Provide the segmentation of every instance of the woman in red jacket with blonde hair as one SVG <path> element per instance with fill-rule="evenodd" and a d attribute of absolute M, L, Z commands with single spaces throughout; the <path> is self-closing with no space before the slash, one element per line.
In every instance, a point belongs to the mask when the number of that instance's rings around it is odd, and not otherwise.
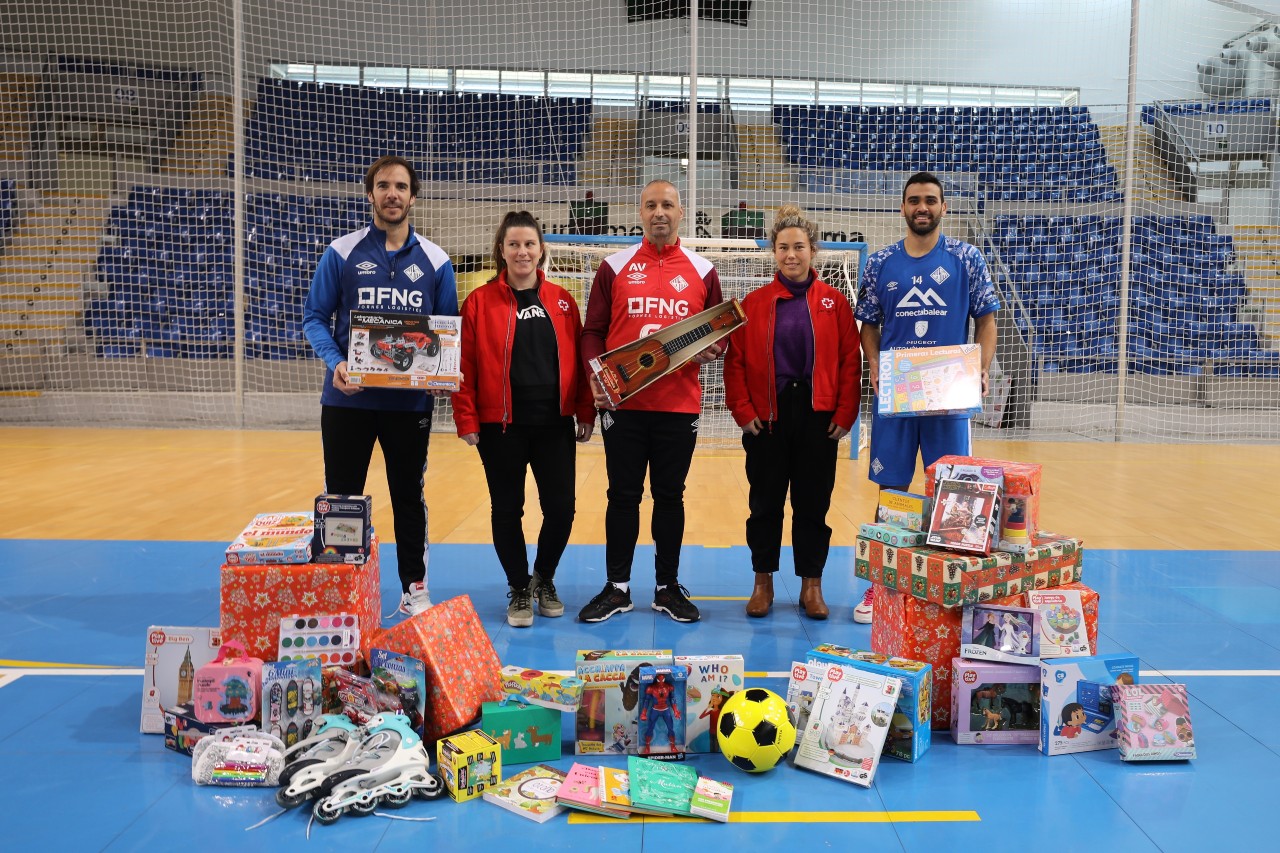
<path fill-rule="evenodd" d="M 751 552 L 756 582 L 745 611 L 752 617 L 768 615 L 774 599 L 773 577 L 779 566 L 785 502 L 790 491 L 794 569 L 801 582 L 800 607 L 809 618 L 826 619 L 829 614 L 820 585 L 832 531 L 825 521 L 834 487 L 839 440 L 853 428 L 860 400 L 861 357 L 857 328 L 849 302 L 841 292 L 821 281 L 812 265 L 819 230 L 797 207 L 785 206 L 777 212 L 770 239 L 778 271 L 772 282 L 750 293 L 742 302 L 749 322 L 734 334 L 725 361 L 726 405 L 743 431 L 750 514 L 746 524 L 746 539 Z"/>
<path fill-rule="evenodd" d="M 570 536 L 575 510 L 575 443 L 589 440 L 596 412 L 579 353 L 582 323 L 577 303 L 567 291 L 544 277 L 545 247 L 540 223 L 526 210 L 506 213 L 495 235 L 493 255 L 498 271 L 496 277 L 470 294 L 462 305 L 461 389 L 452 396 L 457 434 L 480 452 L 491 500 L 491 521 L 494 546 L 509 583 L 507 621 L 514 627 L 532 626 L 534 600 L 542 617 L 560 617 L 565 609 L 554 585 L 554 574 Z M 521 521 L 524 511 L 526 471 L 533 470 L 543 518 L 531 577 Z"/>

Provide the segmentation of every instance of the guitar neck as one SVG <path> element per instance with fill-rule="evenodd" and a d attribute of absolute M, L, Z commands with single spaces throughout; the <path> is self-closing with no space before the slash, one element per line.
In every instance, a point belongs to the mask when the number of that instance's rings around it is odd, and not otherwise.
<path fill-rule="evenodd" d="M 663 345 L 662 349 L 669 356 L 709 334 L 713 331 L 712 323 L 708 322 L 701 325 L 696 328 L 677 337 Z"/>

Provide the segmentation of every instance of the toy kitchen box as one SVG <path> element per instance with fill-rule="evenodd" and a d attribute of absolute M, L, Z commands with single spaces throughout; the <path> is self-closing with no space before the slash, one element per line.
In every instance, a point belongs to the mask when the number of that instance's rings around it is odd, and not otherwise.
<path fill-rule="evenodd" d="M 369 557 L 371 550 L 371 498 L 367 495 L 345 495 L 323 494 L 315 499 L 314 524 L 311 562 L 316 563 L 340 563 L 363 564 Z"/>
<path fill-rule="evenodd" d="M 640 671 L 642 666 L 673 665 L 673 652 L 669 649 L 659 650 L 579 650 L 576 655 L 575 676 L 584 682 L 582 699 L 577 711 L 575 729 L 575 754 L 638 754 L 638 737 L 637 720 L 640 710 Z"/>
<path fill-rule="evenodd" d="M 352 310 L 350 314 L 350 332 L 347 360 L 350 384 L 369 387 L 427 390 L 458 390 L 461 378 L 460 359 L 461 318 L 456 316 L 426 315 L 360 310 Z"/>

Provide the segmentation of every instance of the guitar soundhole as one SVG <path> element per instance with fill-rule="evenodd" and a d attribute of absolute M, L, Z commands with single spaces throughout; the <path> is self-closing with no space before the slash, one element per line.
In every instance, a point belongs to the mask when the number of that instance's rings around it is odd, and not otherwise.
<path fill-rule="evenodd" d="M 641 367 L 645 369 L 651 369 L 655 366 L 656 361 L 652 353 L 642 353 L 638 360 Z"/>

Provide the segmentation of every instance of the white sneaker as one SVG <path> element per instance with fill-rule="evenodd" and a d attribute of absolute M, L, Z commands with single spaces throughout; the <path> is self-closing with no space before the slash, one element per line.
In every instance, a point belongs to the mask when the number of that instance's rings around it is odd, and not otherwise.
<path fill-rule="evenodd" d="M 411 584 L 408 592 L 403 593 L 397 612 L 406 616 L 414 616 L 430 608 L 432 603 L 424 582 L 416 582 Z"/>
<path fill-rule="evenodd" d="M 868 587 L 864 594 L 862 602 L 855 607 L 853 613 L 853 620 L 858 623 L 863 624 L 871 624 L 873 620 L 873 591 L 874 587 Z"/>

